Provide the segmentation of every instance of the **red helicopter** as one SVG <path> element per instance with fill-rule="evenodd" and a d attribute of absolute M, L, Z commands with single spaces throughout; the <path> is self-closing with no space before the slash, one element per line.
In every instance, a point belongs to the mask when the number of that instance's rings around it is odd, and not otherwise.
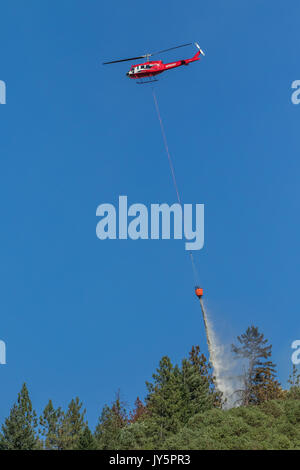
<path fill-rule="evenodd" d="M 193 57 L 189 59 L 185 59 L 165 64 L 160 60 L 155 61 L 151 61 L 148 59 L 154 55 L 162 53 L 179 48 L 188 46 L 193 44 L 189 43 L 187 44 L 181 45 L 164 50 L 154 53 L 150 53 L 137 57 L 112 61 L 103 63 L 105 65 L 122 62 L 135 60 L 144 58 L 148 61 L 140 64 L 132 65 L 130 69 L 126 74 L 129 78 L 134 79 L 140 79 L 142 80 L 136 83 L 142 84 L 157 81 L 156 76 L 157 75 L 165 71 L 184 65 L 188 65 L 192 62 L 200 60 L 200 55 L 205 55 L 203 51 L 197 43 L 194 43 L 198 50 L 198 51 Z"/>

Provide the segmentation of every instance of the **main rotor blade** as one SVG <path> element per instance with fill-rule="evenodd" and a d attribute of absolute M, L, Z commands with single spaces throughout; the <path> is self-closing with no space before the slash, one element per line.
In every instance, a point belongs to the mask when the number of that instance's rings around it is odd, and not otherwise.
<path fill-rule="evenodd" d="M 107 65 L 110 64 L 123 62 L 127 61 L 131 61 L 141 59 L 147 58 L 152 56 L 155 55 L 166 52 L 183 47 L 185 47 L 191 45 L 192 45 L 192 43 L 189 43 L 185 44 L 177 46 L 163 50 L 152 53 L 142 55 L 142 56 L 117 60 L 106 62 L 103 63 L 103 65 Z"/>
<path fill-rule="evenodd" d="M 172 50 L 187 46 L 192 45 L 192 43 L 188 43 L 186 44 L 185 44 L 177 46 L 167 49 L 156 52 L 151 54 L 151 56 L 154 55 L 166 52 Z"/>
<path fill-rule="evenodd" d="M 111 64 L 116 63 L 122 62 L 135 60 L 142 59 L 148 56 L 144 55 L 142 56 L 141 56 L 130 58 L 118 60 L 106 62 L 103 63 L 103 65 Z"/>

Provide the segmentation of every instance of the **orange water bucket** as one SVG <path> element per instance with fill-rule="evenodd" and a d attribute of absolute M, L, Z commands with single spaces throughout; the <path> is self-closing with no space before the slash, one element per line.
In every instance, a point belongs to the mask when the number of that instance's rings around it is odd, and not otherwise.
<path fill-rule="evenodd" d="M 198 298 L 201 298 L 203 295 L 203 289 L 199 287 L 196 287 L 195 290 L 195 292 Z"/>

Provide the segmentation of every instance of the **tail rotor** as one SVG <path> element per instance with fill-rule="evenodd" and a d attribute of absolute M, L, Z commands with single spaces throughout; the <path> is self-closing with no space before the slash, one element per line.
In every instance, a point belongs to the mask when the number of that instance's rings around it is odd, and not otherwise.
<path fill-rule="evenodd" d="M 204 51 L 200 48 L 199 44 L 195 42 L 195 45 L 199 50 L 202 55 L 205 56 L 205 55 Z"/>

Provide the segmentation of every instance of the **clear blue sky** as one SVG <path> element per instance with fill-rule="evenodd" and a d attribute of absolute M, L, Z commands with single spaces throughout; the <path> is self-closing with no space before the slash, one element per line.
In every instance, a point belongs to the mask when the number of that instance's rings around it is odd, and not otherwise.
<path fill-rule="evenodd" d="M 130 203 L 177 202 L 149 86 L 138 86 L 124 75 L 131 63 L 102 67 L 103 60 L 133 56 L 197 40 L 208 54 L 201 62 L 162 75 L 156 90 L 183 201 L 206 204 L 205 248 L 195 256 L 210 313 L 224 342 L 230 342 L 250 324 L 258 325 L 272 343 L 280 378 L 285 383 L 291 368 L 291 341 L 300 338 L 299 315 L 299 221 L 300 189 L 299 136 L 300 106 L 291 105 L 291 82 L 299 78 L 300 5 L 297 0 L 272 2 L 229 0 L 153 2 L 133 1 L 102 2 L 94 0 L 8 0 L 1 3 L 1 56 L 0 79 L 7 82 L 7 106 L 0 106 L 0 204 L 1 218 L 0 309 L 1 313 L 0 338 L 7 343 L 7 366 L 0 366 L 1 397 L 0 421 L 6 416 L 24 380 L 28 384 L 35 407 L 40 412 L 50 397 L 56 405 L 65 406 L 76 394 L 83 400 L 93 427 L 104 403 L 111 403 L 118 388 L 130 406 L 138 395 L 145 396 L 144 380 L 149 380 L 163 354 L 178 362 L 197 343 L 206 352 L 205 336 L 189 260 L 181 241 L 101 241 L 96 238 L 96 207 L 103 202 L 116 202 L 119 195 L 127 194 Z M 192 56 L 196 51 L 191 47 L 162 56 L 165 61 Z"/>

